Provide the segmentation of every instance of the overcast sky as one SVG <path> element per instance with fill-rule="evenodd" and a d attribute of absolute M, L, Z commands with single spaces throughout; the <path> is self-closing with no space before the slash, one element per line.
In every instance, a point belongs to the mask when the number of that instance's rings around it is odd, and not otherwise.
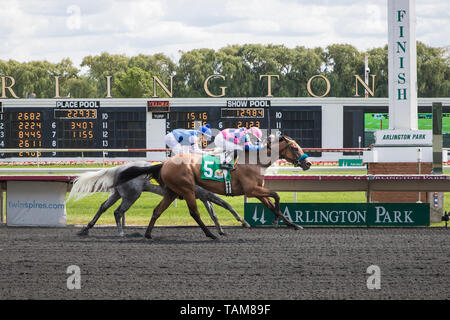
<path fill-rule="evenodd" d="M 57 62 L 68 56 L 78 67 L 83 57 L 107 52 L 128 55 L 165 53 L 176 62 L 181 52 L 197 48 L 218 49 L 227 45 L 251 43 L 266 44 L 280 44 L 292 48 L 296 46 L 321 47 L 336 43 L 349 43 L 361 50 L 384 46 L 387 42 L 387 0 L 190 0 L 9 0 L 0 6 L 0 60 L 14 59 L 19 61 L 42 60 Z M 417 14 L 417 39 L 433 47 L 442 47 L 450 45 L 450 0 L 416 0 Z"/>

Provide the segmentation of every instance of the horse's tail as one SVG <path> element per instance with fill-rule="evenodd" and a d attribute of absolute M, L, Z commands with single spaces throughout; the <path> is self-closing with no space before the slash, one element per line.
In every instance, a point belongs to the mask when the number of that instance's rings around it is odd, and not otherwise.
<path fill-rule="evenodd" d="M 152 176 L 161 186 L 162 183 L 160 177 L 160 172 L 163 165 L 162 163 L 160 164 L 154 165 L 146 167 L 132 166 L 124 170 L 118 174 L 115 180 L 114 185 L 115 186 L 119 185 L 139 176 L 145 174 Z"/>
<path fill-rule="evenodd" d="M 71 191 L 67 200 L 68 201 L 73 198 L 76 200 L 79 200 L 91 193 L 100 192 L 107 192 L 112 190 L 115 174 L 116 176 L 117 167 L 113 168 L 108 168 L 93 172 L 88 172 L 84 173 L 75 179 Z"/>

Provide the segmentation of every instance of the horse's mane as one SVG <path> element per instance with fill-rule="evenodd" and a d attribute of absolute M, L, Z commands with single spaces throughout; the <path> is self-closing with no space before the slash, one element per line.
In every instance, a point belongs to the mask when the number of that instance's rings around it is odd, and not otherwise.
<path fill-rule="evenodd" d="M 285 141 L 290 142 L 288 141 L 293 141 L 293 139 L 288 136 L 284 135 L 280 135 L 279 138 L 279 142 Z"/>

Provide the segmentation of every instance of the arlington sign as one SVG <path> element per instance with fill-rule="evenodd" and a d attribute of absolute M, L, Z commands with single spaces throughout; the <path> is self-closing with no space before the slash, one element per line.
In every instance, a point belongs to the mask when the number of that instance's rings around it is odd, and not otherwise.
<path fill-rule="evenodd" d="M 283 215 L 289 220 L 302 226 L 410 226 L 430 226 L 430 205 L 427 203 L 281 203 L 280 208 Z M 271 226 L 274 219 L 275 215 L 261 203 L 245 203 L 244 211 L 245 219 L 251 226 Z M 280 225 L 285 224 L 280 220 Z"/>

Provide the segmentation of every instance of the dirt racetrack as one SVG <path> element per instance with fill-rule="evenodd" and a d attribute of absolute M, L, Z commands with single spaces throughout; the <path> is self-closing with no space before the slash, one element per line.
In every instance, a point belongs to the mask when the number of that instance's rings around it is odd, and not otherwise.
<path fill-rule="evenodd" d="M 249 229 L 231 227 L 226 229 L 228 235 L 215 242 L 206 237 L 198 227 L 156 227 L 153 233 L 154 239 L 150 241 L 142 239 L 145 228 L 126 228 L 126 238 L 119 238 L 114 227 L 95 227 L 87 238 L 75 235 L 81 229 L 76 227 L 58 228 L 13 228 L 2 225 L 0 231 L 0 299 L 220 299 L 386 299 L 450 299 L 449 271 L 450 253 L 449 241 L 450 231 L 442 228 L 382 228 L 309 228 L 298 231 L 283 228 Z M 81 288 L 72 290 L 67 289 L 67 268 L 71 265 L 79 266 L 81 274 Z M 370 276 L 366 268 L 375 264 L 381 269 L 381 289 L 368 289 L 367 280 Z"/>

